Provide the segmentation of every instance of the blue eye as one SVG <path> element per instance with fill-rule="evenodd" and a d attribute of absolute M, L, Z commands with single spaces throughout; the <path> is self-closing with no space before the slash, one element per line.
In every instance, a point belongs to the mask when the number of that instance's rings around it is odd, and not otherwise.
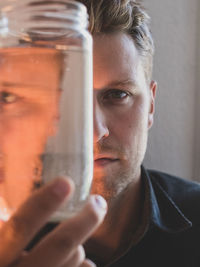
<path fill-rule="evenodd" d="M 0 93 L 0 103 L 7 104 L 11 104 L 17 101 L 18 97 L 14 94 L 7 92 L 4 91 Z"/>
<path fill-rule="evenodd" d="M 124 100 L 130 95 L 125 91 L 117 89 L 111 89 L 106 91 L 103 94 L 103 100 L 106 101 L 119 102 Z"/>

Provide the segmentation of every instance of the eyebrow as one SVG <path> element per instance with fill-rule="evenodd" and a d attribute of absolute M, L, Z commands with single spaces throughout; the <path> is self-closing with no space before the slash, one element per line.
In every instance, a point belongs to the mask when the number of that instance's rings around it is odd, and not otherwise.
<path fill-rule="evenodd" d="M 123 80 L 119 80 L 113 81 L 107 85 L 109 86 L 107 87 L 118 86 L 122 86 L 127 85 L 132 86 L 136 86 L 136 84 L 135 80 L 131 79 L 127 79 Z"/>
<path fill-rule="evenodd" d="M 21 83 L 7 82 L 0 82 L 0 92 L 2 88 L 10 90 L 21 89 L 25 90 L 24 89 L 28 90 L 33 89 L 41 89 L 39 90 L 49 88 L 49 86 L 42 85 L 42 86 L 32 84 L 24 83 L 25 84 Z M 61 90 L 61 88 L 58 89 Z"/>
<path fill-rule="evenodd" d="M 28 84 L 13 83 L 11 82 L 0 82 L 0 87 L 9 88 L 23 88 L 28 86 Z"/>

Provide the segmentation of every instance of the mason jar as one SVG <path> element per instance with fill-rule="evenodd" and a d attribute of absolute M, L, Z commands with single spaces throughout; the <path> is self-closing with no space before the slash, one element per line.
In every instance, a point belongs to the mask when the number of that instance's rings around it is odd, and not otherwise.
<path fill-rule="evenodd" d="M 65 204 L 52 216 L 51 221 L 59 221 L 71 216 L 81 209 L 88 197 L 91 185 L 93 172 L 93 153 L 92 74 L 92 39 L 90 34 L 87 30 L 88 22 L 87 10 L 84 5 L 76 1 L 60 0 L 44 0 L 40 1 L 28 0 L 5 0 L 0 2 L 0 221 L 6 221 L 15 210 L 38 188 L 59 176 L 69 176 L 75 183 L 75 192 L 70 202 Z"/>

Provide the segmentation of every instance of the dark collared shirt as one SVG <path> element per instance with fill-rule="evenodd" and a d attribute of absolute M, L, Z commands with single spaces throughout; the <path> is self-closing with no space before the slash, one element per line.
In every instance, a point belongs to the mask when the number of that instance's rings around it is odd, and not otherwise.
<path fill-rule="evenodd" d="M 161 172 L 146 170 L 142 166 L 142 178 L 144 186 L 145 200 L 145 206 L 144 210 L 146 219 L 144 228 L 142 227 L 143 231 L 139 230 L 140 236 L 133 240 L 126 253 L 112 264 L 107 264 L 106 266 L 115 267 L 200 267 L 200 184 L 181 179 Z M 53 224 L 48 224 L 36 237 L 29 245 L 28 250 L 37 243 L 39 239 L 53 229 L 56 226 Z M 105 266 L 97 263 L 97 267 Z"/>
<path fill-rule="evenodd" d="M 141 238 L 139 242 L 131 247 L 125 255 L 109 266 L 116 267 L 180 267 L 200 267 L 200 184 L 188 181 L 163 173 L 155 171 L 147 171 L 142 166 L 142 176 L 145 186 L 145 193 L 148 205 L 149 213 L 148 225 L 145 233 Z"/>

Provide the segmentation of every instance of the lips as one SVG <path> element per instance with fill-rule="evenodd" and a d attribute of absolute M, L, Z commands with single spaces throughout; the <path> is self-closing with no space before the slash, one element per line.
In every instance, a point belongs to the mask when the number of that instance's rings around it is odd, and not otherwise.
<path fill-rule="evenodd" d="M 114 157 L 106 156 L 98 156 L 94 158 L 94 165 L 97 167 L 101 167 L 105 166 L 109 164 L 112 164 L 118 161 L 119 159 Z"/>

